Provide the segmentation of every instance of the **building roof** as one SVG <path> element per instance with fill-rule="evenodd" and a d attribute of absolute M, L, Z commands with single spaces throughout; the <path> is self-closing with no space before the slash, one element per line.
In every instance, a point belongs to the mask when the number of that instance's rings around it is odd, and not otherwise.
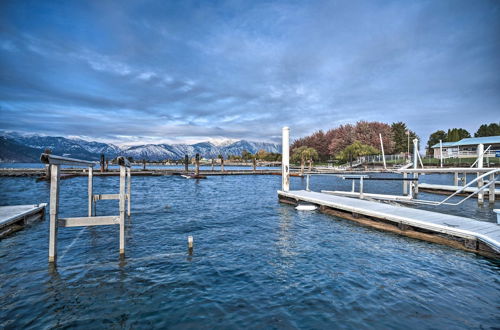
<path fill-rule="evenodd" d="M 442 145 L 444 147 L 455 147 L 468 145 L 489 144 L 500 144 L 500 136 L 490 136 L 488 137 L 466 138 L 456 142 L 443 142 Z M 440 144 L 438 143 L 434 145 L 430 148 L 439 148 Z"/>

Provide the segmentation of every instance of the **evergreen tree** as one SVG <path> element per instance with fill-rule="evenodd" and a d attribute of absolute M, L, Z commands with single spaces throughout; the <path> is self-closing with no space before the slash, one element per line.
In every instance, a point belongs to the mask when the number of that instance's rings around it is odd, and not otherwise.
<path fill-rule="evenodd" d="M 484 124 L 480 126 L 476 133 L 475 132 L 474 137 L 479 137 L 496 136 L 500 136 L 500 122 L 498 123 Z"/>
<path fill-rule="evenodd" d="M 429 153 L 431 152 L 431 148 L 441 140 L 444 142 L 448 141 L 447 133 L 446 132 L 442 130 L 438 130 L 430 135 L 429 138 L 427 145 L 427 149 Z"/>
<path fill-rule="evenodd" d="M 411 144 L 414 139 L 418 137 L 415 132 L 409 130 L 404 122 L 396 122 L 391 125 L 392 134 L 392 138 L 395 144 L 394 149 L 394 153 L 408 152 L 408 136 Z"/>
<path fill-rule="evenodd" d="M 470 133 L 466 130 L 461 128 L 452 128 L 454 129 L 449 129 L 447 133 L 447 141 L 445 142 L 454 142 L 459 141 L 465 138 L 469 138 L 471 137 Z"/>

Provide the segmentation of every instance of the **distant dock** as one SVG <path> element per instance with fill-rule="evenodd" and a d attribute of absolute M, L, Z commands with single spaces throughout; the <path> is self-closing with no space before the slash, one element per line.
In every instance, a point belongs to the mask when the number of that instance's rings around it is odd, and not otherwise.
<path fill-rule="evenodd" d="M 247 170 L 226 170 L 222 171 L 218 170 L 200 170 L 200 174 L 208 176 L 237 175 L 281 175 L 281 171 L 276 169 L 256 170 L 249 169 Z M 41 168 L 40 169 L 12 168 L 4 168 L 0 170 L 0 177 L 44 177 L 46 173 L 45 169 Z M 177 168 L 175 169 L 149 169 L 145 170 L 139 169 L 132 169 L 131 174 L 135 176 L 161 176 L 180 175 L 194 172 L 194 169 L 187 172 Z M 80 176 L 87 176 L 87 172 L 83 169 L 67 168 L 61 168 L 61 179 L 63 179 Z M 93 176 L 119 176 L 119 169 L 113 169 L 106 172 L 94 171 Z M 302 176 L 298 173 L 293 173 L 292 176 Z"/>
<path fill-rule="evenodd" d="M 46 203 L 35 205 L 22 205 L 4 206 L 0 206 L 0 239 L 22 229 L 25 226 L 31 223 L 39 220 L 43 220 L 45 216 L 45 209 L 47 205 Z"/>

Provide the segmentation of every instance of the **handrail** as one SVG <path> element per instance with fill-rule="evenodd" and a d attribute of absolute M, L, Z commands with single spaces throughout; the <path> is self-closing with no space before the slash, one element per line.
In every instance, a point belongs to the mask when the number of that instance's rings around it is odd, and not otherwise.
<path fill-rule="evenodd" d="M 490 171 L 479 176 L 464 186 L 460 188 L 452 194 L 440 202 L 424 200 L 413 200 L 410 202 L 416 203 L 439 206 L 440 205 L 449 205 L 454 206 L 458 205 L 462 203 L 466 200 L 484 190 L 491 185 L 496 183 L 498 176 L 486 184 L 479 188 L 473 193 L 467 196 L 467 197 L 456 203 L 446 203 L 449 199 L 464 191 L 468 187 L 472 184 L 480 180 L 489 175 L 492 175 L 500 171 L 498 168 Z"/>
<path fill-rule="evenodd" d="M 42 153 L 40 157 L 41 162 L 45 164 L 58 165 L 72 165 L 87 166 L 91 167 L 96 166 L 94 162 L 77 159 L 66 157 L 60 156 L 44 153 Z"/>
<path fill-rule="evenodd" d="M 474 163 L 470 166 L 471 168 L 474 167 L 479 160 L 479 158 L 485 155 L 491 147 L 493 145 L 489 145 L 483 152 L 482 154 L 477 157 Z"/>

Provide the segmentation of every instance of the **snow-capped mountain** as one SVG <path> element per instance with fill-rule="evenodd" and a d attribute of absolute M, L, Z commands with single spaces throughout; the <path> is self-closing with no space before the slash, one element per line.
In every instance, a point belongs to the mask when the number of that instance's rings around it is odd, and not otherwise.
<path fill-rule="evenodd" d="M 198 153 L 205 158 L 215 158 L 222 154 L 226 158 L 230 155 L 240 155 L 245 150 L 251 153 L 255 153 L 260 150 L 277 153 L 281 152 L 281 146 L 275 143 L 255 142 L 243 140 L 221 140 L 214 142 L 202 142 L 194 144 L 152 144 L 129 146 L 121 148 L 113 144 L 85 140 L 81 139 L 35 135 L 25 135 L 9 132 L 1 132 L 0 137 L 0 162 L 20 162 L 39 161 L 39 156 L 46 148 L 51 149 L 53 154 L 89 160 L 98 160 L 102 152 L 109 160 L 121 155 L 138 159 L 144 159 L 149 160 L 182 159 L 186 154 L 191 157 Z"/>

